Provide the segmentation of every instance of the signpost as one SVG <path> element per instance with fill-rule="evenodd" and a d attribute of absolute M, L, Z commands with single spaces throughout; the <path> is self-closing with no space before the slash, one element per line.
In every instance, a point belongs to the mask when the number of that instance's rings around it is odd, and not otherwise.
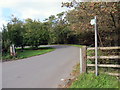
<path fill-rule="evenodd" d="M 98 60 L 97 62 L 98 57 L 97 52 L 98 54 L 97 49 L 97 19 L 95 15 L 94 19 L 92 19 L 90 23 L 92 23 L 90 24 L 95 26 L 95 71 L 96 77 L 98 74 L 98 69 L 97 64 Z"/>

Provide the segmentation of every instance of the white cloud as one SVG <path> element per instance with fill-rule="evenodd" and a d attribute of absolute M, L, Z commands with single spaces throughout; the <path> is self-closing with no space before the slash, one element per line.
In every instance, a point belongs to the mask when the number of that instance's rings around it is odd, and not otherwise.
<path fill-rule="evenodd" d="M 5 9 L 3 8 L 7 8 L 11 10 L 12 11 L 12 15 L 13 14 L 19 18 L 24 19 L 28 18 L 37 19 L 44 20 L 42 19 L 47 18 L 51 15 L 56 15 L 56 14 L 66 10 L 65 8 L 61 8 L 61 3 L 63 2 L 70 1 L 68 0 L 0 0 L 0 22 L 1 20 L 0 25 L 1 28 L 1 25 L 6 23 L 5 19 L 7 18 L 5 16 L 4 18 L 4 13 L 1 11 Z M 8 13 L 5 11 L 4 11 L 4 12 Z M 9 16 L 11 15 L 6 15 Z"/>
<path fill-rule="evenodd" d="M 7 23 L 7 21 L 1 18 L 0 19 L 0 31 L 2 31 L 2 27 L 4 23 L 5 26 Z"/>
<path fill-rule="evenodd" d="M 67 10 L 66 8 L 61 8 L 61 3 L 63 2 L 72 1 L 70 0 L 0 0 L 0 28 L 1 26 L 1 25 L 6 23 L 7 21 L 6 22 L 6 17 L 7 19 L 12 15 L 8 15 L 11 14 L 11 13 L 8 13 L 5 11 L 4 12 L 6 12 L 5 14 L 7 14 L 7 15 L 4 15 L 3 11 L 5 9 L 3 8 L 7 8 L 11 10 L 12 12 L 12 13 L 13 14 L 19 18 L 24 19 L 29 18 L 36 19 L 40 18 L 38 19 L 43 20 L 44 18 L 48 18 L 51 15 L 55 15 L 60 12 Z M 83 1 L 81 0 L 76 0 L 79 1 Z M 8 18 L 6 16 L 10 16 Z M 120 0 L 115 0 L 118 1 Z"/>
<path fill-rule="evenodd" d="M 3 24 L 7 24 L 6 20 L 3 19 L 2 13 L 2 9 L 0 7 L 0 32 L 1 30 L 1 29 L 3 25 Z"/>

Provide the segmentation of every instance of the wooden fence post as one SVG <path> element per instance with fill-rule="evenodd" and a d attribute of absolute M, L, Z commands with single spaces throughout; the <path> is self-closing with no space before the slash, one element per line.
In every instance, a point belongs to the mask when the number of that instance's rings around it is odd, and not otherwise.
<path fill-rule="evenodd" d="M 82 46 L 84 47 L 80 48 L 80 73 L 86 73 L 87 61 L 87 47 L 86 46 Z"/>

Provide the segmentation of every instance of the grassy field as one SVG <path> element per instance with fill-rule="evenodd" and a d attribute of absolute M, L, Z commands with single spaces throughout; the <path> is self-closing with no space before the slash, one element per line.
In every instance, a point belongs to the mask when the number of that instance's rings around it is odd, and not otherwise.
<path fill-rule="evenodd" d="M 2 58 L 3 61 L 13 60 L 26 58 L 38 55 L 44 54 L 52 51 L 56 49 L 49 47 L 39 47 L 41 48 L 36 49 L 38 50 L 30 48 L 25 48 L 23 51 L 19 48 L 16 49 L 17 55 L 13 57 L 12 55 L 11 57 L 9 53 L 3 55 Z"/>

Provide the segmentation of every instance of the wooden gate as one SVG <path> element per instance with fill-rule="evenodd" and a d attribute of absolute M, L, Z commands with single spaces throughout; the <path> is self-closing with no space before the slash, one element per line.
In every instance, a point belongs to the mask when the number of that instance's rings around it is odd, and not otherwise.
<path fill-rule="evenodd" d="M 95 59 L 95 56 L 87 56 L 87 50 L 93 50 L 96 48 L 87 48 L 86 46 L 82 46 L 84 47 L 80 48 L 80 73 L 85 73 L 87 70 L 87 66 L 90 67 L 92 67 L 96 65 L 94 64 L 87 64 L 87 59 Z M 120 56 L 98 56 L 98 59 L 113 59 L 114 60 L 119 59 L 120 61 Z M 100 67 L 111 67 L 118 68 L 119 70 L 120 66 L 120 65 L 108 64 L 98 64 L 97 66 Z M 98 50 L 112 50 L 116 49 L 119 50 L 120 48 L 120 47 L 98 47 Z M 110 75 L 120 76 L 120 73 L 107 73 Z"/>

